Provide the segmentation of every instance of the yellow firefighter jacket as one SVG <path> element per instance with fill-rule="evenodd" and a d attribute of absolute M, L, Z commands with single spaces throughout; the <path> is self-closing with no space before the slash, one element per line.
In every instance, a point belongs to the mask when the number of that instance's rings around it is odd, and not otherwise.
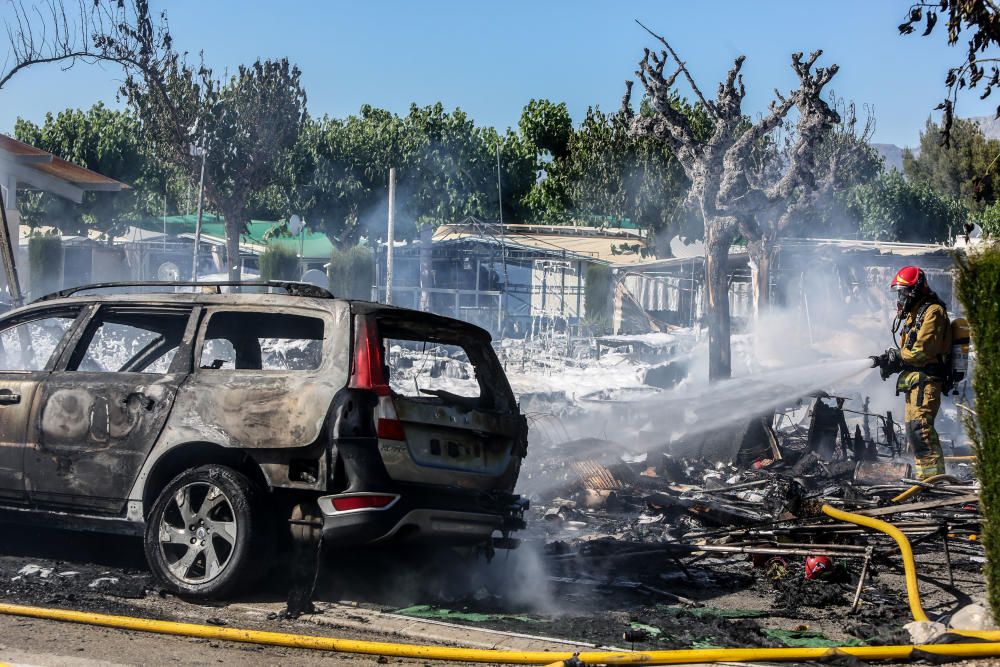
<path fill-rule="evenodd" d="M 946 376 L 945 361 L 951 345 L 951 333 L 949 319 L 945 308 L 934 296 L 923 300 L 910 310 L 901 328 L 900 351 L 905 370 L 900 373 L 897 383 L 897 392 L 903 392 L 929 380 L 941 382 Z"/>

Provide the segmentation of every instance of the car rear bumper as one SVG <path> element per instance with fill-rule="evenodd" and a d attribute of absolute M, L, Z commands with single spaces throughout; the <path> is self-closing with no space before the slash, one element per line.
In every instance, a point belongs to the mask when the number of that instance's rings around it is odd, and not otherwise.
<path fill-rule="evenodd" d="M 515 495 L 468 494 L 417 489 L 390 492 L 398 497 L 386 507 L 337 511 L 333 504 L 334 499 L 356 495 L 351 493 L 320 497 L 318 502 L 323 518 L 323 537 L 332 547 L 357 546 L 393 541 L 410 542 L 432 541 L 438 544 L 474 544 L 488 541 L 496 532 L 507 533 L 524 527 L 523 513 L 528 505 L 527 501 Z"/>

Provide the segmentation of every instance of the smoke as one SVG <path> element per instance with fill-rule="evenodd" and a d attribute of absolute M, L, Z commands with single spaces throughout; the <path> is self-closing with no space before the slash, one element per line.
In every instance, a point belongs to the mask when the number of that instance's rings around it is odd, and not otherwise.
<path fill-rule="evenodd" d="M 524 541 L 516 550 L 499 550 L 490 561 L 475 549 L 408 545 L 405 552 L 397 548 L 344 550 L 326 558 L 323 572 L 341 573 L 349 572 L 350 576 L 320 576 L 314 599 L 326 601 L 362 600 L 390 607 L 402 608 L 418 604 L 454 609 L 470 607 L 482 610 L 501 609 L 506 612 L 557 614 L 557 607 L 539 543 Z M 405 558 L 405 568 L 400 560 L 401 553 Z"/>
<path fill-rule="evenodd" d="M 904 400 L 896 394 L 894 380 L 883 381 L 867 357 L 895 345 L 890 326 L 896 310 L 887 286 L 897 267 L 890 264 L 870 266 L 871 256 L 827 247 L 800 255 L 798 263 L 782 267 L 781 288 L 774 303 L 764 314 L 745 323 L 737 320 L 731 342 L 733 379 L 716 383 L 708 383 L 708 344 L 703 333 L 677 339 L 697 342 L 679 348 L 673 358 L 656 361 L 622 359 L 619 366 L 590 361 L 595 372 L 587 373 L 586 362 L 569 359 L 562 375 L 574 384 L 561 394 L 549 391 L 550 408 L 540 404 L 545 395 L 531 395 L 533 409 L 562 415 L 558 429 L 547 419 L 544 433 L 536 426 L 531 431 L 531 450 L 522 472 L 520 490 L 541 493 L 569 480 L 565 461 L 592 459 L 608 464 L 622 456 L 637 456 L 650 451 L 669 451 L 680 457 L 699 457 L 712 448 L 721 460 L 737 452 L 725 450 L 739 445 L 723 431 L 736 429 L 758 416 L 806 404 L 819 392 L 846 398 L 845 410 L 883 414 L 891 410 L 899 424 Z M 671 389 L 659 390 L 634 381 L 657 362 L 686 367 L 687 375 Z M 951 415 L 955 410 L 950 397 L 945 397 L 938 428 L 943 440 L 965 441 L 962 427 Z M 593 397 L 595 380 L 605 384 L 599 400 L 573 393 L 575 387 L 586 387 Z M 848 414 L 848 423 L 860 421 L 860 416 Z M 943 293 L 950 287 L 940 281 Z M 562 476 L 552 473 L 561 466 Z M 508 366 L 508 374 L 519 370 Z"/>

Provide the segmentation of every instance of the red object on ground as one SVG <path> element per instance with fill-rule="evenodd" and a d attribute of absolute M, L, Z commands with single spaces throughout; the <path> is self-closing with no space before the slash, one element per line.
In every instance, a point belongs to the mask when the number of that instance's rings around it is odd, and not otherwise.
<path fill-rule="evenodd" d="M 827 556 L 808 556 L 805 561 L 805 577 L 810 580 L 820 578 L 833 568 L 833 560 Z"/>

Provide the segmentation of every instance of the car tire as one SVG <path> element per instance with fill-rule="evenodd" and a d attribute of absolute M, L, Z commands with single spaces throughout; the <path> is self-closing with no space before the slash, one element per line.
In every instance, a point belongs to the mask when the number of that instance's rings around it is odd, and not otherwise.
<path fill-rule="evenodd" d="M 264 490 L 241 473 L 229 467 L 212 464 L 188 470 L 175 477 L 159 494 L 147 519 L 144 544 L 147 561 L 154 575 L 166 589 L 180 595 L 199 598 L 221 598 L 250 588 L 271 560 L 269 552 L 271 527 L 270 517 L 263 505 Z"/>

